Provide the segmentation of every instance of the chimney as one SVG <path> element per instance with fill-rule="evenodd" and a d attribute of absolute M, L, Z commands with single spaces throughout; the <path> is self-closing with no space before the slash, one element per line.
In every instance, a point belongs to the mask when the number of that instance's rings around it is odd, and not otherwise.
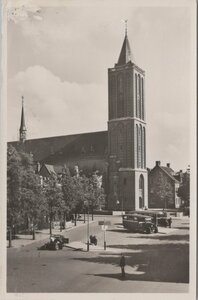
<path fill-rule="evenodd" d="M 170 163 L 167 163 L 167 167 L 170 168 Z"/>
<path fill-rule="evenodd" d="M 156 166 L 160 166 L 161 161 L 160 163 L 160 161 L 156 161 Z"/>

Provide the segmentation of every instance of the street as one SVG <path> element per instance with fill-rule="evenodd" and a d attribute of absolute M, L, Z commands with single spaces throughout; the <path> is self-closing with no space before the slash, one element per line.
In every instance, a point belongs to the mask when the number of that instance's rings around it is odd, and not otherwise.
<path fill-rule="evenodd" d="M 163 293 L 168 292 L 188 292 L 189 272 L 189 218 L 174 219 L 172 228 L 160 228 L 159 233 L 150 235 L 137 233 L 130 233 L 123 228 L 121 222 L 121 217 L 117 216 L 105 216 L 106 220 L 112 221 L 107 231 L 106 235 L 108 251 L 102 251 L 84 252 L 65 247 L 59 251 L 40 251 L 36 249 L 45 243 L 42 241 L 37 241 L 24 247 L 7 249 L 7 292 L 15 293 L 26 292 L 44 292 L 49 293 L 82 292 L 128 292 L 132 293 L 155 292 Z M 65 237 L 69 237 L 70 241 L 79 241 L 86 242 L 87 236 L 87 226 L 85 225 L 73 229 L 65 233 Z M 98 239 L 98 244 L 102 246 L 104 242 L 104 233 L 98 223 L 101 217 L 94 217 L 95 222 L 90 224 L 90 234 L 95 234 Z M 120 275 L 119 259 L 122 251 L 126 259 L 126 279 L 123 281 Z"/>

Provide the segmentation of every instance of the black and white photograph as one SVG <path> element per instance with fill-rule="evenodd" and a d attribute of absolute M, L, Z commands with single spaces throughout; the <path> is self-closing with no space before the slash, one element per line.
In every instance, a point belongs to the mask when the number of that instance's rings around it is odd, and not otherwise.
<path fill-rule="evenodd" d="M 196 166 L 195 162 L 196 84 L 196 0 L 150 0 L 146 1 L 124 0 L 17 0 L 3 2 L 2 41 L 2 93 L 1 110 L 2 161 L 1 199 L 2 280 L 1 287 L 2 299 L 53 299 L 107 297 L 112 300 L 121 297 L 140 299 L 196 299 L 196 208 L 197 202 L 195 184 Z"/>

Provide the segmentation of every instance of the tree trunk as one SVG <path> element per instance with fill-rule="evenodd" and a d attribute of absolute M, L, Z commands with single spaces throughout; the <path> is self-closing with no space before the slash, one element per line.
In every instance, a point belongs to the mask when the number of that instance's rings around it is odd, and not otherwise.
<path fill-rule="evenodd" d="M 92 222 L 94 220 L 93 215 L 93 205 L 91 209 L 92 211 Z"/>
<path fill-rule="evenodd" d="M 77 224 L 77 214 L 75 213 L 74 226 L 78 225 Z"/>
<path fill-rule="evenodd" d="M 10 227 L 9 232 L 9 248 L 12 247 L 12 227 Z"/>
<path fill-rule="evenodd" d="M 52 235 L 52 213 L 50 213 L 50 235 Z"/>
<path fill-rule="evenodd" d="M 85 208 L 84 210 L 84 224 L 85 222 Z"/>
<path fill-rule="evenodd" d="M 35 240 L 35 230 L 33 225 L 32 235 L 32 239 Z"/>

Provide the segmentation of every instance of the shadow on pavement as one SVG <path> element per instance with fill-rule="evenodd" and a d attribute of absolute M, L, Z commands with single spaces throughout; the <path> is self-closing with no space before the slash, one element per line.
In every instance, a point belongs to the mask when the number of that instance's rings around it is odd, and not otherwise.
<path fill-rule="evenodd" d="M 124 253 L 126 260 L 126 273 L 127 271 L 127 266 L 132 270 L 131 274 L 127 274 L 127 280 L 132 280 L 153 281 L 164 282 L 187 283 L 189 282 L 189 244 L 176 244 L 170 243 L 168 244 L 149 244 L 135 245 L 111 245 L 112 248 L 126 249 Z M 97 256 L 91 257 L 74 258 L 75 260 L 79 260 L 92 263 L 107 264 L 114 265 L 119 267 L 120 254 L 104 253 L 104 252 Z M 92 274 L 98 276 L 109 277 L 113 276 L 113 277 L 117 278 L 117 275 L 113 274 Z M 130 250 L 142 250 L 132 253 L 131 254 Z"/>
<path fill-rule="evenodd" d="M 125 278 L 122 278 L 121 274 L 119 273 L 114 273 L 106 274 L 108 273 L 100 274 L 92 274 L 88 273 L 90 274 L 86 274 L 89 275 L 101 277 L 112 278 L 122 281 L 128 280 L 132 280 L 131 279 L 129 279 L 129 275 L 131 275 L 126 273 L 125 276 Z"/>
<path fill-rule="evenodd" d="M 117 229 L 119 228 L 115 229 L 108 229 L 107 232 L 115 232 L 122 233 L 120 232 L 124 233 L 128 233 L 131 232 L 124 228 Z"/>
<path fill-rule="evenodd" d="M 172 228 L 179 229 L 189 230 L 189 226 L 183 226 L 179 227 L 175 226 Z"/>
<path fill-rule="evenodd" d="M 136 236 L 133 238 L 138 239 L 136 238 L 141 239 L 151 239 L 160 240 L 175 241 L 175 242 L 180 241 L 187 241 L 188 243 L 189 239 L 189 235 L 188 234 L 182 235 L 154 235 L 156 236 L 150 235 L 146 235 L 146 234 L 143 236 Z M 127 237 L 131 239 L 134 237 L 132 236 L 133 237 Z M 109 246 L 112 247 L 114 246 Z"/>

